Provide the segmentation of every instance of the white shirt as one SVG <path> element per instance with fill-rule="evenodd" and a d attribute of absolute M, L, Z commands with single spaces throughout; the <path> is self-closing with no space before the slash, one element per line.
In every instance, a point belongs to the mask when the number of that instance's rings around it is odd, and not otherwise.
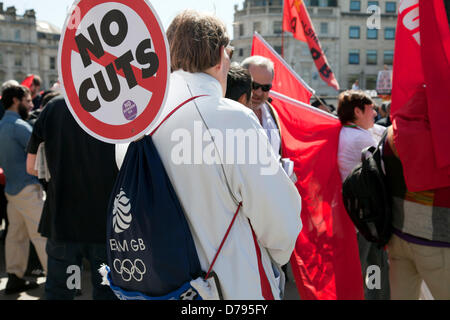
<path fill-rule="evenodd" d="M 174 159 L 175 150 L 180 143 L 175 133 L 185 132 L 192 136 L 196 135 L 196 125 L 204 121 L 210 130 L 224 135 L 228 129 L 243 130 L 256 130 L 259 138 L 268 143 L 257 118 L 251 110 L 238 103 L 222 97 L 222 88 L 217 80 L 204 73 L 193 74 L 177 70 L 171 75 L 169 91 L 164 114 L 193 96 L 206 94 L 210 96 L 200 98 L 185 105 L 170 117 L 153 136 L 154 143 L 187 217 L 195 243 L 203 271 L 208 270 L 237 208 L 240 201 L 244 203 L 213 270 L 218 275 L 225 299 L 248 300 L 263 298 L 257 254 L 249 220 L 253 228 L 260 248 L 262 264 L 275 300 L 280 298 L 279 280 L 272 260 L 278 265 L 283 265 L 289 261 L 302 226 L 300 217 L 301 207 L 301 199 L 297 190 L 282 169 L 278 170 L 275 175 L 261 176 L 261 164 L 227 164 L 223 166 L 215 164 L 175 164 Z M 212 143 L 208 138 L 208 131 L 203 125 L 204 146 Z M 227 158 L 229 150 L 225 148 L 225 152 L 217 151 L 223 160 Z M 275 157 L 272 150 L 272 162 Z"/>
<path fill-rule="evenodd" d="M 276 121 L 272 116 L 270 112 L 269 107 L 266 103 L 264 103 L 260 105 L 260 109 L 262 114 L 262 126 L 265 130 L 273 149 L 276 154 L 278 154 L 281 147 L 281 140 L 279 130 L 277 126 Z M 280 155 L 279 158 L 281 158 Z"/>
<path fill-rule="evenodd" d="M 372 146 L 376 147 L 378 143 L 374 136 L 372 135 L 370 131 L 363 129 L 359 127 L 355 128 L 343 127 L 341 130 L 340 134 L 338 152 L 338 164 L 342 180 L 343 182 L 346 178 L 357 165 L 361 163 L 361 154 L 362 150 L 368 147 Z"/>

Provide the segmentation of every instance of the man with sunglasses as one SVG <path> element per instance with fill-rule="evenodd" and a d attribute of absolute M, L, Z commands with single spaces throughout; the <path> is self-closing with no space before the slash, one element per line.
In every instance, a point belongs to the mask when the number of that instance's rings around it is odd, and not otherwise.
<path fill-rule="evenodd" d="M 297 181 L 297 177 L 293 171 L 294 167 L 294 163 L 288 158 L 282 159 L 281 128 L 277 112 L 270 103 L 269 93 L 272 88 L 272 84 L 274 77 L 274 64 L 270 59 L 260 56 L 252 56 L 245 59 L 241 64 L 243 68 L 248 70 L 252 78 L 252 97 L 250 102 L 247 106 L 253 110 L 266 132 L 273 149 L 277 155 L 281 165 L 286 173 L 295 184 Z M 286 281 L 288 281 L 287 272 L 287 264 L 282 266 L 282 268 L 286 276 Z"/>
<path fill-rule="evenodd" d="M 241 64 L 243 68 L 247 69 L 252 77 L 252 97 L 250 107 L 254 112 L 258 118 L 263 128 L 265 129 L 274 151 L 280 155 L 280 159 L 282 154 L 281 145 L 281 131 L 277 113 L 270 103 L 269 93 L 272 87 L 272 83 L 274 78 L 274 65 L 272 61 L 262 56 L 252 56 L 245 59 Z"/>

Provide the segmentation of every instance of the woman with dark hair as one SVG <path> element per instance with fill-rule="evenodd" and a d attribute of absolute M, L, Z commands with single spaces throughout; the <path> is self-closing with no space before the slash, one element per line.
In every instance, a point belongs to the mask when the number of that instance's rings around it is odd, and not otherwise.
<path fill-rule="evenodd" d="M 343 126 L 340 133 L 338 152 L 338 164 L 341 176 L 343 182 L 351 172 L 361 161 L 361 154 L 364 149 L 371 146 L 377 147 L 378 143 L 377 139 L 373 133 L 374 121 L 376 114 L 373 100 L 362 91 L 348 91 L 343 93 L 339 96 L 338 109 L 338 116 Z M 389 300 L 390 295 L 388 265 L 386 252 L 382 249 L 379 249 L 376 244 L 368 242 L 363 236 L 357 233 L 361 265 L 363 274 L 365 293 L 366 300 Z M 376 266 L 380 268 L 381 276 L 381 289 L 368 289 L 366 282 L 366 270 L 372 266 Z"/>

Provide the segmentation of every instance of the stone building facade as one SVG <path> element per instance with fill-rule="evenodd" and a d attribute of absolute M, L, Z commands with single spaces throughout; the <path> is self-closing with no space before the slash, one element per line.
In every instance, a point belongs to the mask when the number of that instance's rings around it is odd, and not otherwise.
<path fill-rule="evenodd" d="M 57 58 L 58 54 L 58 47 L 60 36 L 60 30 L 56 27 L 46 22 L 36 20 L 36 15 L 34 10 L 28 10 L 22 15 L 17 15 L 15 7 L 3 8 L 3 3 L 0 3 L 0 83 L 12 79 L 22 82 L 25 78 L 27 74 L 33 73 L 38 75 L 42 78 L 43 84 L 42 88 L 50 88 L 58 78 Z"/>
<path fill-rule="evenodd" d="M 397 1 L 393 0 L 370 1 L 366 0 L 305 0 L 310 17 L 329 63 L 342 89 L 348 89 L 355 80 L 359 79 L 361 88 L 369 90 L 375 89 L 378 72 L 384 69 L 384 65 L 392 66 L 397 16 Z M 245 0 L 241 6 L 235 6 L 233 38 L 233 44 L 236 49 L 235 60 L 239 62 L 250 55 L 252 39 L 254 31 L 258 32 L 281 54 L 282 34 L 283 0 Z M 321 95 L 328 95 L 334 96 L 338 93 L 322 81 L 312 60 L 308 45 L 293 38 L 290 33 L 284 33 L 284 58 L 305 81 Z"/>

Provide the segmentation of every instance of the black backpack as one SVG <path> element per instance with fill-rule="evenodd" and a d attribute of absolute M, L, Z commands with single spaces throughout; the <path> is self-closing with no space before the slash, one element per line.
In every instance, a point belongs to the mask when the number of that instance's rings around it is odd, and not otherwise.
<path fill-rule="evenodd" d="M 389 241 L 392 234 L 392 198 L 388 190 L 387 185 L 385 171 L 383 165 L 382 154 L 387 135 L 387 131 L 377 147 L 368 147 L 362 151 L 362 160 L 360 164 L 354 168 L 343 184 L 343 194 L 344 206 L 352 221 L 360 233 L 367 241 L 376 243 L 381 247 L 385 246 Z"/>

